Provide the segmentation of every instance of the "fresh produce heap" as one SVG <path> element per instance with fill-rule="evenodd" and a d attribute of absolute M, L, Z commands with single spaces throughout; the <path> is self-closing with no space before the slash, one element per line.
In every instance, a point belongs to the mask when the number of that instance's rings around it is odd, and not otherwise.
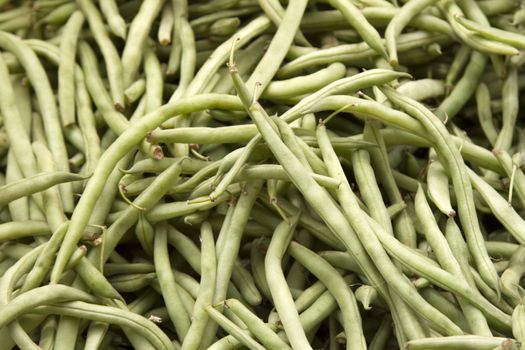
<path fill-rule="evenodd" d="M 0 1 L 0 349 L 297 349 L 450 349 L 467 350 L 518 349 L 525 340 L 525 310 L 521 280 L 525 270 L 525 129 L 518 117 L 525 81 L 525 8 L 516 0 L 216 0 L 206 1 L 168 0 L 54 0 Z"/>

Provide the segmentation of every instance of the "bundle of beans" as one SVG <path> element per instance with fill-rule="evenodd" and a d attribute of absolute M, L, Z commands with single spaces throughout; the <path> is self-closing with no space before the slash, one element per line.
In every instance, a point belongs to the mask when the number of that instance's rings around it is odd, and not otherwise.
<path fill-rule="evenodd" d="M 518 349 L 525 340 L 525 305 L 521 279 L 525 271 L 525 155 L 525 132 L 518 113 L 525 82 L 525 11 L 517 0 L 194 0 L 38 0 L 0 1 L 0 349 L 297 349 L 452 349 L 465 350 Z"/>

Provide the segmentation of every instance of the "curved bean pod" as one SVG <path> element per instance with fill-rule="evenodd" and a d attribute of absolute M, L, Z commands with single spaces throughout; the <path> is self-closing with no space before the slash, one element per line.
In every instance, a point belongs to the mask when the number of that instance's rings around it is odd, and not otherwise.
<path fill-rule="evenodd" d="M 75 181 L 86 180 L 84 176 L 72 173 L 58 171 L 56 172 L 43 172 L 35 175 L 0 187 L 0 206 L 3 206 L 16 199 L 45 190 L 55 185 Z"/>

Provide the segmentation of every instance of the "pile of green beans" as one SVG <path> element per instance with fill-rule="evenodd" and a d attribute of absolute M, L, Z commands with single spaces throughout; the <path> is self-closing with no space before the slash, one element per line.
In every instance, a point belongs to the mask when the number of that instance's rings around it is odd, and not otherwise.
<path fill-rule="evenodd" d="M 390 350 L 516 350 L 525 342 L 525 124 L 520 116 L 525 82 L 525 1 L 509 0 L 0 0 L 0 349 L 45 350 L 305 349 Z"/>

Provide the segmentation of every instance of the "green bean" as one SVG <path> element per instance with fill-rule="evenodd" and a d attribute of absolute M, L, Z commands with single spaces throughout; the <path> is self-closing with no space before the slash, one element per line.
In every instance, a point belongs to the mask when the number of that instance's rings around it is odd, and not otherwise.
<path fill-rule="evenodd" d="M 196 54 L 194 36 L 191 27 L 186 18 L 181 18 L 179 21 L 179 28 L 181 44 L 183 48 L 181 57 L 180 72 L 181 79 L 177 88 L 168 101 L 172 102 L 183 96 L 187 95 L 189 89 L 195 74 L 196 64 Z"/>
<path fill-rule="evenodd" d="M 41 329 L 40 338 L 38 345 L 44 350 L 50 350 L 53 348 L 55 341 L 55 332 L 57 324 L 57 320 L 55 316 L 48 316 L 44 322 L 44 324 Z"/>
<path fill-rule="evenodd" d="M 453 87 L 458 76 L 461 72 L 466 64 L 471 54 L 471 50 L 469 46 L 463 45 L 457 51 L 447 73 L 445 80 L 445 84 L 447 91 L 447 95 Z"/>
<path fill-rule="evenodd" d="M 359 266 L 351 256 L 343 252 L 335 251 L 323 251 L 318 254 L 329 262 L 333 266 L 336 268 L 343 269 L 354 272 L 360 272 Z"/>
<path fill-rule="evenodd" d="M 35 175 L 0 187 L 0 193 L 2 198 L 0 201 L 0 206 L 5 205 L 11 201 L 35 193 L 37 193 L 57 184 L 75 181 L 83 180 L 86 178 L 78 174 L 56 171 L 58 172 L 43 172 Z"/>
<path fill-rule="evenodd" d="M 502 1 L 485 0 L 479 2 L 479 6 L 482 11 L 487 15 L 493 15 L 510 11 L 514 9 L 518 6 L 518 2 L 510 0 Z"/>
<path fill-rule="evenodd" d="M 310 162 L 305 151 L 306 149 L 311 150 L 308 146 L 302 149 L 298 140 L 294 134 L 290 126 L 284 121 L 277 117 L 272 117 L 271 120 L 272 125 L 275 125 L 279 134 L 280 134 L 284 144 L 287 146 L 294 155 L 308 171 L 313 173 L 314 168 L 317 168 L 318 172 L 326 174 L 326 170 L 324 164 L 320 161 L 321 164 L 319 168 L 314 165 L 318 162 Z M 318 158 L 314 156 L 313 159 L 314 159 Z"/>
<path fill-rule="evenodd" d="M 73 3 L 65 3 L 53 9 L 35 24 L 37 27 L 40 23 L 44 23 L 54 25 L 60 25 L 66 22 L 73 12 L 74 13 L 77 8 L 77 4 Z"/>
<path fill-rule="evenodd" d="M 469 331 L 469 327 L 465 319 L 465 316 L 460 309 L 456 303 L 450 300 L 445 296 L 436 290 L 432 288 L 425 288 L 419 291 L 426 300 L 448 316 L 451 319 L 463 329 L 467 332 Z"/>
<path fill-rule="evenodd" d="M 496 127 L 495 127 L 490 104 L 491 98 L 489 90 L 486 84 L 480 83 L 476 91 L 476 97 L 477 109 L 480 125 L 488 140 L 492 146 L 494 146 L 498 137 L 498 133 Z"/>
<path fill-rule="evenodd" d="M 215 207 L 231 198 L 231 195 L 235 195 L 242 191 L 240 185 L 235 184 L 228 189 L 228 192 L 216 198 L 214 202 L 210 201 L 207 196 L 195 198 L 195 203 L 188 203 L 187 200 L 176 202 L 160 204 L 155 207 L 146 215 L 147 219 L 154 223 L 172 218 L 183 217 L 197 211 L 206 210 Z"/>
<path fill-rule="evenodd" d="M 238 32 L 237 34 L 219 46 L 213 53 L 209 60 L 201 68 L 196 74 L 194 79 L 188 87 L 187 92 L 187 96 L 201 92 L 213 75 L 227 59 L 233 43 L 236 42 L 236 47 L 240 47 L 251 40 L 255 36 L 266 30 L 270 25 L 270 21 L 265 17 L 263 16 L 255 19 Z M 256 41 L 260 44 L 262 41 Z"/>
<path fill-rule="evenodd" d="M 461 335 L 463 336 L 446 337 L 421 339 L 409 341 L 406 345 L 406 348 L 412 350 L 418 350 L 422 349 L 429 350 L 445 348 L 452 350 L 486 350 L 492 349 L 497 346 L 504 344 L 508 346 L 514 342 L 513 340 L 505 338 L 493 337 L 487 337 L 471 335 Z"/>
<path fill-rule="evenodd" d="M 41 348 L 35 344 L 31 338 L 17 321 L 8 325 L 7 327 L 10 333 L 10 336 L 20 348 L 27 349 L 39 350 Z"/>
<path fill-rule="evenodd" d="M 32 128 L 31 133 L 32 138 L 36 141 L 38 141 L 44 144 L 47 144 L 47 139 L 45 135 L 44 126 L 44 124 L 41 115 L 37 112 L 33 112 L 32 114 L 31 127 Z"/>
<path fill-rule="evenodd" d="M 237 159 L 229 171 L 221 178 L 221 170 L 219 167 L 218 175 L 216 175 L 216 179 L 214 182 L 214 186 L 213 190 L 209 195 L 210 200 L 213 201 L 219 196 L 225 192 L 227 188 L 233 181 L 233 180 L 241 170 L 243 166 L 250 154 L 252 150 L 256 147 L 260 140 L 254 137 L 246 146 L 244 150 Z M 220 179 L 219 183 L 215 185 L 217 179 Z"/>
<path fill-rule="evenodd" d="M 452 217 L 456 215 L 455 210 L 451 207 L 448 177 L 443 166 L 440 162 L 434 150 L 431 148 L 429 156 L 430 160 L 429 161 L 427 176 L 428 192 L 428 196 L 440 211 L 447 216 Z"/>
<path fill-rule="evenodd" d="M 246 325 L 249 331 L 268 349 L 290 349 L 290 347 L 279 338 L 270 327 L 269 327 L 259 318 L 255 315 L 239 301 L 235 299 L 228 299 L 224 302 L 226 309 L 233 311 L 234 314 L 241 318 Z"/>
<path fill-rule="evenodd" d="M 108 263 L 104 265 L 104 273 L 106 276 L 110 276 L 114 274 L 129 273 L 148 273 L 154 271 L 154 265 L 149 263 Z"/>
<path fill-rule="evenodd" d="M 0 30 L 6 31 L 9 32 L 22 31 L 26 30 L 30 27 L 32 23 L 31 18 L 30 16 L 19 16 L 21 17 L 16 17 L 7 21 L 0 23 Z"/>
<path fill-rule="evenodd" d="M 426 8 L 433 5 L 438 1 L 435 0 L 421 0 L 410 2 L 404 5 L 398 13 L 392 18 L 385 31 L 385 37 L 390 63 L 394 66 L 398 65 L 396 45 L 396 39 L 403 30 L 404 27 L 416 16 Z"/>
<path fill-rule="evenodd" d="M 310 331 L 316 328 L 320 323 L 337 309 L 337 305 L 335 301 L 330 292 L 326 291 L 307 309 L 300 314 L 300 319 L 302 327 L 304 328 L 306 332 Z"/>
<path fill-rule="evenodd" d="M 145 94 L 146 98 L 146 107 L 145 112 L 148 113 L 154 111 L 162 105 L 163 85 L 163 80 L 162 71 L 158 60 L 151 48 L 147 48 L 144 57 L 144 70 L 146 78 Z"/>
<path fill-rule="evenodd" d="M 198 273 L 200 273 L 201 265 L 200 267 L 201 254 L 198 248 L 192 240 L 188 237 L 170 225 L 168 228 L 168 240 L 169 244 L 173 246 L 179 253 L 189 264 L 192 269 Z"/>
<path fill-rule="evenodd" d="M 100 49 L 108 71 L 108 78 L 110 85 L 111 96 L 114 107 L 118 110 L 122 110 L 124 107 L 124 87 L 129 84 L 124 85 L 123 70 L 123 65 L 114 45 L 111 41 L 105 28 L 102 21 L 101 15 L 94 5 L 91 0 L 77 0 L 77 1 L 88 22 L 95 40 Z"/>
<path fill-rule="evenodd" d="M 285 10 L 282 6 L 278 1 L 258 1 L 260 7 L 265 13 L 272 21 L 276 27 L 279 27 L 282 21 L 282 17 L 285 15 Z M 311 45 L 299 29 L 295 35 L 295 40 L 296 42 L 306 46 L 311 46 Z"/>
<path fill-rule="evenodd" d="M 508 44 L 517 48 L 521 49 L 525 49 L 525 36 L 496 28 L 492 27 L 485 27 L 475 22 L 470 20 L 463 17 L 457 17 L 456 19 L 460 24 L 464 26 L 468 29 L 473 31 L 481 36 L 486 38 L 492 40 Z"/>
<path fill-rule="evenodd" d="M 360 35 L 369 46 L 380 55 L 386 59 L 387 57 L 387 53 L 381 41 L 381 37 L 374 27 L 372 27 L 360 10 L 351 3 L 338 0 L 329 0 L 330 5 L 339 10 L 345 19 Z"/>
<path fill-rule="evenodd" d="M 297 104 L 284 113 L 281 117 L 287 122 L 291 122 L 299 117 L 305 112 L 311 112 L 313 106 L 319 103 L 319 101 L 328 96 L 338 94 L 343 94 L 359 90 L 364 88 L 389 82 L 395 79 L 408 76 L 405 73 L 395 72 L 391 70 L 377 69 L 373 69 L 362 73 L 335 81 L 309 96 L 304 98 Z"/>
<path fill-rule="evenodd" d="M 281 67 L 277 74 L 278 77 L 283 78 L 293 75 L 309 67 L 335 62 L 350 63 L 377 56 L 377 52 L 370 48 L 366 42 L 360 42 L 362 43 L 341 45 L 331 48 L 316 50 L 310 53 L 303 55 Z M 414 32 L 400 35 L 397 48 L 400 53 L 411 49 L 420 47 L 430 42 L 445 43 L 451 39 L 443 34 L 431 34 L 423 32 Z"/>
<path fill-rule="evenodd" d="M 192 315 L 192 321 L 182 345 L 182 349 L 193 349 L 197 348 L 201 341 L 201 336 L 204 332 L 208 317 L 204 305 L 208 305 L 212 302 L 215 283 L 216 267 L 216 262 L 215 249 L 213 239 L 213 234 L 211 228 L 208 223 L 204 223 L 201 227 L 202 253 L 201 258 L 201 280 L 199 290 L 199 294 L 197 297 Z"/>
<path fill-rule="evenodd" d="M 292 241 L 289 248 L 290 254 L 321 280 L 332 294 L 338 303 L 343 315 L 345 334 L 347 338 L 347 349 L 366 348 L 364 336 L 360 327 L 355 325 L 361 323 L 361 318 L 354 295 L 344 281 L 337 271 L 326 262 L 308 249 Z"/>
<path fill-rule="evenodd" d="M 175 26 L 178 19 L 179 14 L 172 8 L 174 20 L 173 18 L 174 23 L 173 28 L 173 36 L 171 48 L 166 70 L 166 76 L 172 76 L 176 74 L 180 68 L 182 49 L 181 41 L 181 37 L 175 31 Z M 183 13 L 183 11 L 179 11 L 177 12 Z"/>
<path fill-rule="evenodd" d="M 289 287 L 293 294 L 297 291 L 302 292 L 304 288 L 306 282 L 306 278 L 305 269 L 301 264 L 296 261 L 293 262 L 288 271 L 286 276 L 286 280 Z M 306 243 L 311 243 L 310 241 Z M 295 297 L 297 295 L 292 295 Z"/>
<path fill-rule="evenodd" d="M 192 143 L 196 144 L 215 143 L 233 143 L 249 141 L 257 133 L 256 129 L 253 125 L 247 124 L 249 125 L 241 125 L 218 127 L 214 128 L 202 127 L 180 128 L 160 130 L 156 130 L 148 135 L 148 139 L 152 142 L 160 143 L 163 142 L 172 142 L 176 141 L 182 143 Z"/>
<path fill-rule="evenodd" d="M 252 350 L 261 350 L 266 349 L 254 340 L 250 335 L 245 333 L 245 332 L 226 317 L 218 311 L 211 305 L 204 307 L 210 317 L 229 333 L 232 335 L 240 342 L 248 348 Z"/>
<path fill-rule="evenodd" d="M 513 308 L 504 300 L 499 296 L 483 281 L 478 272 L 474 269 L 470 267 L 470 271 L 473 278 L 476 286 L 480 291 L 486 298 L 488 300 L 498 307 L 499 309 L 503 310 L 508 314 L 512 313 Z"/>
<path fill-rule="evenodd" d="M 214 343 L 208 347 L 208 349 L 215 350 L 233 350 L 242 349 L 243 345 L 240 341 L 238 341 L 235 337 L 231 335 L 228 335 L 218 340 Z M 243 331 L 248 335 L 248 331 L 244 330 Z"/>
<path fill-rule="evenodd" d="M 311 348 L 303 329 L 300 324 L 299 315 L 293 306 L 293 299 L 288 289 L 286 289 L 286 281 L 280 265 L 287 246 L 291 239 L 295 229 L 299 216 L 298 215 L 290 219 L 290 223 L 283 222 L 277 226 L 270 244 L 265 260 L 266 279 L 272 296 L 273 301 L 287 336 L 293 349 L 307 349 Z"/>
<path fill-rule="evenodd" d="M 124 90 L 124 94 L 125 100 L 127 104 L 131 104 L 140 99 L 144 93 L 145 91 L 146 85 L 146 81 L 144 78 L 140 78 L 134 82 L 128 87 Z"/>
<path fill-rule="evenodd" d="M 79 128 L 75 125 L 72 125 L 64 129 L 64 135 L 67 141 L 72 145 L 79 151 L 84 153 L 85 151 L 84 144 L 84 140 L 81 132 Z M 70 164 L 72 164 L 71 161 L 71 157 L 70 160 Z"/>
<path fill-rule="evenodd" d="M 0 15 L 0 22 L 4 22 L 17 17 L 26 15 L 25 16 L 29 15 L 31 10 L 29 6 L 22 6 L 14 8 L 7 10 L 3 10 L 3 11 Z"/>
<path fill-rule="evenodd" d="M 518 289 L 519 282 L 522 276 L 525 272 L 525 266 L 521 260 L 520 262 L 514 263 L 511 262 L 510 266 L 502 273 L 500 281 L 501 286 L 503 294 L 508 297 L 511 304 L 516 305 L 520 304 L 522 299 Z"/>
<path fill-rule="evenodd" d="M 101 12 L 105 18 L 112 33 L 117 36 L 123 39 L 126 39 L 126 24 L 124 20 L 120 15 L 118 9 L 116 1 L 112 0 L 104 1 L 100 2 Z"/>
<path fill-rule="evenodd" d="M 120 293 L 126 293 L 135 292 L 140 290 L 148 286 L 156 277 L 156 273 L 145 273 L 147 274 L 139 273 L 134 274 L 129 274 L 116 276 L 112 278 L 108 279 L 112 286 Z"/>
<path fill-rule="evenodd" d="M 61 39 L 60 48 L 60 58 L 58 77 L 59 82 L 58 95 L 59 110 L 63 126 L 67 127 L 75 123 L 75 65 L 76 45 L 81 30 L 84 23 L 84 17 L 81 11 L 75 11 L 70 17 L 64 27 L 64 34 Z"/>
<path fill-rule="evenodd" d="M 235 0 L 221 1 L 215 0 L 205 4 L 195 4 L 189 7 L 189 12 L 193 15 L 200 15 L 204 14 L 228 9 L 236 5 L 240 0 Z"/>
<path fill-rule="evenodd" d="M 262 98 L 269 99 L 280 99 L 290 97 L 299 96 L 307 93 L 314 92 L 335 81 L 344 77 L 346 70 L 344 66 L 340 63 L 336 62 L 323 69 L 309 75 L 297 77 L 285 80 L 273 81 L 269 84 L 262 94 Z"/>
<path fill-rule="evenodd" d="M 486 243 L 487 249 L 490 255 L 495 258 L 500 258 L 506 259 L 510 258 L 515 251 L 520 247 L 516 243 L 500 242 L 487 241 Z"/>
<path fill-rule="evenodd" d="M 402 201 L 403 202 L 395 203 L 387 207 L 388 214 L 392 220 L 393 217 L 394 218 L 395 218 L 406 209 L 407 205 L 406 206 L 406 202 Z"/>
<path fill-rule="evenodd" d="M 129 328 L 137 334 L 146 339 L 150 342 L 154 349 L 164 349 L 169 350 L 174 349 L 172 344 L 168 337 L 154 324 L 143 317 L 130 312 L 113 307 L 98 305 L 81 301 L 74 301 L 59 304 L 52 306 L 45 306 L 35 309 L 36 312 L 47 314 L 57 314 L 89 319 L 102 322 L 109 322 L 120 326 Z"/>
<path fill-rule="evenodd" d="M 0 110 L 2 112 L 4 124 L 12 149 L 13 155 L 16 156 L 18 164 L 25 177 L 35 176 L 38 171 L 35 157 L 32 152 L 28 135 L 24 130 L 24 125 L 19 122 L 20 118 L 20 112 L 16 104 L 16 97 L 9 76 L 9 72 L 4 60 L 0 56 L 0 78 L 6 82 L 2 86 L 1 94 L 5 97 L 1 99 Z M 42 197 L 36 196 L 40 206 L 42 206 Z M 4 204 L 9 202 L 11 200 L 7 200 Z M 25 195 L 18 197 L 19 198 Z"/>
<path fill-rule="evenodd" d="M 454 3 L 447 0 L 441 0 L 440 5 L 443 9 L 452 28 L 458 37 L 467 45 L 476 50 L 487 54 L 506 55 L 516 55 L 520 52 L 511 46 L 506 44 L 500 43 L 496 41 L 492 41 L 476 35 L 464 27 L 458 22 L 458 18 L 463 16 L 463 13 L 459 6 Z M 483 22 L 487 22 L 486 17 Z M 486 26 L 486 23 L 482 24 Z"/>
<path fill-rule="evenodd" d="M 253 90 L 257 84 L 261 86 L 255 93 L 255 99 L 257 99 L 268 85 L 279 68 L 290 46 L 297 31 L 303 14 L 307 5 L 307 1 L 301 0 L 295 0 L 290 2 L 282 18 L 282 21 L 265 54 L 261 59 L 247 82 L 248 89 Z"/>
<path fill-rule="evenodd" d="M 362 285 L 355 290 L 355 296 L 356 300 L 360 302 L 365 310 L 370 310 L 372 308 L 371 304 L 381 305 L 380 299 L 378 298 L 378 294 L 376 290 L 372 287 L 367 285 Z"/>
<path fill-rule="evenodd" d="M 162 46 L 166 46 L 171 44 L 172 34 L 174 26 L 174 18 L 172 9 L 171 5 L 168 3 L 163 6 L 161 14 L 161 19 L 159 25 L 158 33 L 157 35 L 158 41 Z"/>
<path fill-rule="evenodd" d="M 468 174 L 473 186 L 481 195 L 485 202 L 490 208 L 493 213 L 496 217 L 519 243 L 525 242 L 525 238 L 523 235 L 523 229 L 525 222 L 499 193 L 476 174 L 472 170 L 468 169 Z"/>
<path fill-rule="evenodd" d="M 15 94 L 16 101 L 21 119 L 25 130 L 26 134 L 30 135 L 31 133 L 32 109 L 30 91 L 29 87 L 25 83 L 23 79 L 15 79 L 13 82 L 13 90 Z"/>
<path fill-rule="evenodd" d="M 448 118 L 452 119 L 459 112 L 476 90 L 477 85 L 480 80 L 485 68 L 487 59 L 484 55 L 478 52 L 473 52 L 470 57 L 470 59 L 463 76 L 458 82 L 447 98 L 442 101 L 436 113 L 441 120 Z"/>
<path fill-rule="evenodd" d="M 380 223 L 388 233 L 393 234 L 393 228 L 385 205 L 377 183 L 375 177 L 370 161 L 370 156 L 366 150 L 357 150 L 352 155 L 352 162 L 355 178 L 364 202 L 370 211 L 373 219 Z"/>
<path fill-rule="evenodd" d="M 162 160 L 144 159 L 136 162 L 128 169 L 123 172 L 129 174 L 146 173 L 159 173 L 168 168 L 178 158 L 172 158 L 166 157 Z M 182 174 L 194 174 L 211 165 L 215 163 L 196 159 L 183 158 L 181 163 L 182 167 Z"/>
<path fill-rule="evenodd" d="M 168 309 L 168 312 L 173 323 L 179 339 L 184 340 L 190 326 L 190 321 L 186 312 L 184 311 L 182 302 L 178 291 L 178 287 L 171 272 L 171 270 L 168 253 L 168 249 L 167 228 L 166 224 L 161 224 L 156 227 L 156 232 L 154 244 L 154 257 L 155 267 L 165 303 Z"/>
<path fill-rule="evenodd" d="M 82 41 L 79 46 L 79 50 L 81 58 L 81 64 L 87 88 L 94 102 L 101 111 L 105 121 L 112 131 L 116 133 L 117 135 L 122 133 L 128 125 L 128 123 L 124 116 L 115 110 L 110 97 L 105 90 L 103 83 L 97 68 L 98 62 L 94 52 L 88 44 Z"/>
<path fill-rule="evenodd" d="M 121 159 L 110 173 L 106 179 L 106 182 L 103 193 L 97 201 L 95 207 L 88 220 L 89 224 L 94 225 L 93 227 L 102 225 L 106 220 L 112 206 L 112 202 L 115 198 L 115 196 L 118 192 L 119 182 L 122 176 L 120 169 L 129 166 L 129 162 L 133 154 L 130 153 Z M 108 132 L 108 134 L 112 134 L 112 132 Z"/>
<path fill-rule="evenodd" d="M 83 135 L 85 146 L 86 164 L 85 171 L 86 175 L 92 174 L 101 155 L 100 140 L 96 128 L 96 122 L 91 107 L 91 101 L 84 82 L 84 77 L 81 70 L 75 70 L 76 90 L 75 88 L 76 96 L 76 102 L 79 127 Z"/>
<path fill-rule="evenodd" d="M 38 207 L 34 201 L 30 199 L 29 202 L 29 219 L 32 220 L 41 221 L 46 220 L 45 216 L 41 209 Z M 37 238 L 37 242 L 42 240 Z"/>
<path fill-rule="evenodd" d="M 46 220 L 53 231 L 64 222 L 67 220 L 64 214 L 62 198 L 61 197 L 58 188 L 51 186 L 45 190 L 43 194 L 44 204 L 44 211 Z M 40 170 L 51 173 L 56 173 L 56 170 L 52 155 L 46 146 L 37 141 L 32 144 L 32 146 L 34 153 L 37 157 L 37 159 Z"/>
<path fill-rule="evenodd" d="M 451 250 L 459 264 L 463 275 L 467 282 L 472 288 L 476 288 L 476 284 L 470 270 L 469 261 L 469 255 L 467 246 L 462 236 L 459 228 L 456 224 L 453 218 L 449 218 L 446 225 L 445 232 L 445 236 Z M 466 313 L 467 319 L 472 332 L 478 335 L 491 335 L 491 332 L 484 316 L 472 311 Z"/>
<path fill-rule="evenodd" d="M 270 300 L 272 300 L 271 292 L 270 292 L 266 278 L 265 268 L 264 261 L 265 258 L 263 249 L 265 251 L 267 247 L 267 243 L 264 238 L 260 238 L 253 241 L 250 250 L 251 272 L 255 283 L 258 289 L 262 294 L 265 297 Z M 272 227 L 272 234 L 274 230 Z"/>
<path fill-rule="evenodd" d="M 102 346 L 104 341 L 107 337 L 106 337 L 109 326 L 108 324 L 100 322 L 91 322 L 88 328 L 86 336 L 86 343 L 84 349 L 87 350 L 96 349 Z"/>
<path fill-rule="evenodd" d="M 94 302 L 94 297 L 84 292 L 82 292 L 71 287 L 60 285 L 49 285 L 31 290 L 15 298 L 9 303 L 2 306 L 2 315 L 0 319 L 0 324 L 2 328 L 17 318 L 25 313 L 32 311 L 35 307 L 55 302 L 60 302 L 74 300 L 78 300 L 78 302 Z"/>
<path fill-rule="evenodd" d="M 11 295 L 15 286 L 15 282 L 25 273 L 30 270 L 32 265 L 43 246 L 41 246 L 31 250 L 23 255 L 18 261 L 7 270 L 3 276 L 2 283 L 0 286 L 1 300 L 2 306 L 8 304 L 12 296 Z M 34 344 L 29 340 L 27 335 L 17 320 L 14 321 L 9 328 L 14 331 L 13 336 L 14 340 L 18 343 L 28 345 L 34 349 Z"/>
<path fill-rule="evenodd" d="M 11 221 L 6 223 L 0 224 L 0 241 L 7 241 L 29 236 L 42 235 L 49 235 L 51 231 L 47 223 L 43 221 Z"/>
<path fill-rule="evenodd" d="M 77 266 L 74 267 L 79 276 L 85 283 L 93 292 L 93 293 L 107 298 L 114 299 L 123 300 L 119 293 L 95 266 L 89 260 L 85 258 L 81 258 Z"/>
<path fill-rule="evenodd" d="M 38 287 L 43 281 L 53 262 L 53 258 L 55 253 L 58 249 L 63 239 L 67 229 L 67 223 L 65 223 L 56 229 L 45 247 L 36 260 L 35 265 L 26 278 L 21 288 L 22 292 Z"/>
<path fill-rule="evenodd" d="M 395 182 L 393 174 L 387 158 L 387 152 L 384 138 L 373 121 L 365 124 L 364 138 L 377 143 L 379 147 L 370 149 L 369 152 L 371 157 L 372 165 L 377 169 L 378 179 L 385 188 L 388 197 L 391 202 L 398 202 L 403 200 L 400 192 Z M 416 243 L 416 233 L 411 218 L 405 210 L 398 218 L 394 219 L 394 233 L 399 240 L 411 247 L 415 247 Z"/>
<path fill-rule="evenodd" d="M 25 221 L 29 220 L 29 198 L 25 197 L 20 199 L 9 202 L 8 205 L 9 211 L 13 220 L 18 221 Z M 7 159 L 6 180 L 7 186 L 10 183 L 22 180 L 23 178 L 22 172 L 21 172 L 13 152 L 9 151 L 7 155 Z"/>
<path fill-rule="evenodd" d="M 58 350 L 74 348 L 77 341 L 77 335 L 78 337 L 77 328 L 81 320 L 68 316 L 60 316 L 56 332 L 56 338 L 61 340 L 56 342 L 54 348 Z"/>
<path fill-rule="evenodd" d="M 439 97 L 445 95 L 445 86 L 442 80 L 428 79 L 421 79 L 419 80 L 406 82 L 399 86 L 396 90 L 404 95 L 406 95 L 418 101 L 426 100 L 426 99 Z"/>
<path fill-rule="evenodd" d="M 135 228 L 135 234 L 140 244 L 145 252 L 149 255 L 153 255 L 154 234 L 154 230 L 153 225 L 143 216 L 145 215 L 140 215 L 137 221 Z"/>
<path fill-rule="evenodd" d="M 256 286 L 253 278 L 247 269 L 237 260 L 232 271 L 232 280 L 235 285 L 245 300 L 251 305 L 255 306 L 261 304 L 262 300 L 262 297 Z M 220 250 L 218 253 L 221 254 Z"/>
<path fill-rule="evenodd" d="M 521 305 L 516 306 L 512 314 L 512 333 L 515 338 L 519 341 L 523 341 L 524 337 L 524 332 L 525 328 L 523 323 L 525 319 L 524 316 L 524 308 L 523 304 L 519 304 Z"/>
<path fill-rule="evenodd" d="M 503 106 L 502 117 L 502 126 L 494 145 L 495 149 L 508 151 L 512 144 L 513 133 L 515 126 L 519 108 L 519 101 L 517 67 L 511 63 L 506 78 L 503 84 L 502 93 Z"/>
<path fill-rule="evenodd" d="M 389 317 L 384 318 L 370 343 L 369 348 L 371 350 L 379 350 L 385 348 L 391 335 L 392 321 Z"/>

